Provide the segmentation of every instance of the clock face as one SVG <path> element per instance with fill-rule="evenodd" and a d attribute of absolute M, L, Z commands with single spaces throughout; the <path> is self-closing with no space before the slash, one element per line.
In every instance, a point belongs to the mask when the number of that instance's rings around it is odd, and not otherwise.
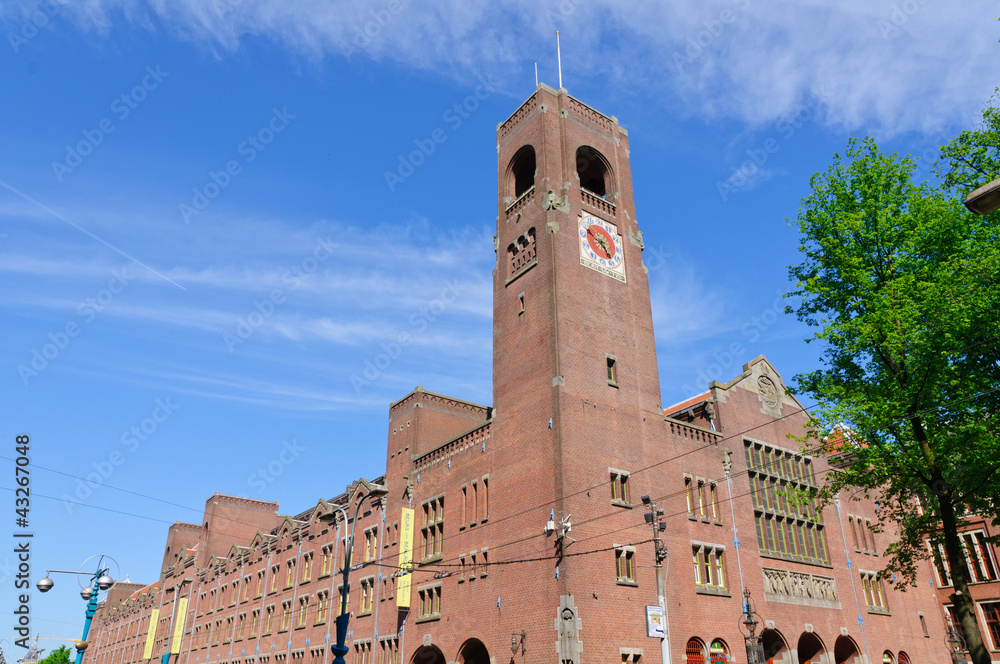
<path fill-rule="evenodd" d="M 584 212 L 579 219 L 579 240 L 581 265 L 585 266 L 615 279 L 623 283 L 626 281 L 622 240 L 615 225 Z"/>

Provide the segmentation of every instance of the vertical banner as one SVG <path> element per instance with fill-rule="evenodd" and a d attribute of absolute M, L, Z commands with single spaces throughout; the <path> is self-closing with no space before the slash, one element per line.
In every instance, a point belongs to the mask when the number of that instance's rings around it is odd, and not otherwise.
<path fill-rule="evenodd" d="M 399 573 L 409 572 L 412 566 L 414 525 L 414 510 L 409 508 L 402 508 L 400 542 L 399 567 Z M 410 608 L 412 573 L 406 573 L 398 577 L 397 588 L 397 606 L 401 608 Z"/>
<path fill-rule="evenodd" d="M 150 619 L 143 655 L 143 659 L 147 660 L 151 658 L 156 630 L 159 618 L 160 609 L 153 609 L 150 615 Z"/>
<path fill-rule="evenodd" d="M 179 600 L 175 620 L 175 624 L 171 643 L 170 654 L 179 654 L 183 635 L 187 612 L 188 598 L 184 597 Z"/>

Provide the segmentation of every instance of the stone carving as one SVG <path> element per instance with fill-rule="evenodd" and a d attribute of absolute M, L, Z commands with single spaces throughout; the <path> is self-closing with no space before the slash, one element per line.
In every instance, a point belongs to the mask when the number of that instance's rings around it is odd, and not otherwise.
<path fill-rule="evenodd" d="M 836 586 L 836 582 L 833 578 L 769 568 L 763 568 L 763 582 L 765 594 L 777 595 L 793 598 L 801 598 L 809 600 L 817 600 L 823 603 L 833 603 L 840 602 Z"/>
<path fill-rule="evenodd" d="M 773 381 L 769 377 L 761 375 L 758 379 L 758 386 L 760 395 L 765 404 L 772 408 L 778 406 L 778 396 L 777 389 Z"/>
<path fill-rule="evenodd" d="M 569 206 L 568 201 L 565 196 L 561 197 L 552 189 L 550 189 L 546 192 L 545 199 L 545 210 L 555 210 L 565 212 L 569 212 Z"/>
<path fill-rule="evenodd" d="M 560 603 L 560 607 L 554 624 L 558 634 L 558 640 L 555 645 L 559 660 L 559 664 L 580 664 L 580 654 L 583 650 L 583 645 L 579 637 L 579 632 L 582 628 L 581 620 L 577 618 L 573 595 L 562 595 Z"/>

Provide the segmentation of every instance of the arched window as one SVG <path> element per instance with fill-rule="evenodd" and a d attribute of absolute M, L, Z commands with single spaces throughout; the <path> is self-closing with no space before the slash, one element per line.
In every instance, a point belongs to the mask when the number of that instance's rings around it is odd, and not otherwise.
<path fill-rule="evenodd" d="M 891 651 L 886 650 L 883 654 L 882 659 L 883 664 L 896 664 L 896 660 Z"/>
<path fill-rule="evenodd" d="M 508 189 L 514 200 L 519 198 L 534 186 L 536 167 L 535 149 L 531 146 L 527 145 L 518 150 L 511 162 L 508 178 Z"/>
<path fill-rule="evenodd" d="M 709 664 L 725 664 L 728 660 L 728 649 L 724 641 L 720 639 L 713 639 L 709 648 Z"/>
<path fill-rule="evenodd" d="M 898 664 L 911 664 L 910 660 L 908 656 L 903 650 L 898 653 Z"/>
<path fill-rule="evenodd" d="M 686 648 L 686 664 L 705 664 L 704 649 L 702 642 L 699 639 L 693 638 L 688 641 Z"/>
<path fill-rule="evenodd" d="M 606 159 L 594 148 L 587 146 L 582 146 L 576 152 L 576 168 L 582 188 L 600 197 L 605 197 L 611 193 L 611 171 Z"/>

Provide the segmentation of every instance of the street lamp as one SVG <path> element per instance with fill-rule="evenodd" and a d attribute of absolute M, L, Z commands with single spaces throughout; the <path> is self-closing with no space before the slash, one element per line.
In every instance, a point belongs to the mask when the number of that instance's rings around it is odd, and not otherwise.
<path fill-rule="evenodd" d="M 665 531 L 664 512 L 663 508 L 657 508 L 656 504 L 648 495 L 644 495 L 640 497 L 642 503 L 648 510 L 644 515 L 644 522 L 652 526 L 655 560 L 655 571 L 657 583 L 658 606 L 660 610 L 663 628 L 663 633 L 661 637 L 661 656 L 663 664 L 670 664 L 670 652 L 669 639 L 667 627 L 665 591 L 665 576 L 662 562 L 667 558 L 667 550 L 659 534 Z"/>
<path fill-rule="evenodd" d="M 341 594 L 341 612 L 336 619 L 336 625 L 337 641 L 331 648 L 335 656 L 332 664 L 345 664 L 344 656 L 349 651 L 345 644 L 349 620 L 350 616 L 347 611 L 347 597 L 349 585 L 349 573 L 351 566 L 351 555 L 353 550 L 355 529 L 361 505 L 369 498 L 380 498 L 389 494 L 388 489 L 381 485 L 371 484 L 367 493 L 358 500 L 348 540 L 345 549 L 345 561 L 343 571 L 343 584 Z M 332 523 L 335 519 L 335 513 L 331 511 L 319 517 L 323 521 Z M 345 525 L 348 518 L 347 512 L 342 506 L 332 505 L 333 509 L 341 512 Z"/>
<path fill-rule="evenodd" d="M 741 622 L 741 632 L 744 636 L 747 656 L 747 660 L 748 664 L 765 664 L 766 660 L 761 637 L 756 635 L 756 630 L 760 624 L 760 615 L 753 609 L 750 598 L 750 589 L 745 589 L 743 593 L 744 601 L 744 616 Z"/>
<path fill-rule="evenodd" d="M 105 566 L 105 558 L 115 564 L 116 573 L 120 575 L 120 569 L 116 561 L 108 555 L 91 556 L 91 557 L 84 561 L 79 570 L 75 571 L 50 569 L 46 571 L 46 576 L 37 582 L 36 586 L 40 592 L 45 593 L 52 589 L 54 583 L 48 574 L 59 573 L 74 574 L 80 576 L 90 576 L 87 587 L 81 583 L 81 597 L 88 602 L 85 621 L 81 639 L 74 644 L 77 650 L 76 664 L 81 664 L 83 655 L 89 644 L 87 640 L 92 620 L 98 605 L 98 591 L 108 591 L 115 583 L 109 573 L 110 567 Z M 83 572 L 83 568 L 94 558 L 99 558 L 96 572 Z"/>
<path fill-rule="evenodd" d="M 963 638 L 958 635 L 953 624 L 949 620 L 948 625 L 949 634 L 945 641 L 949 644 L 949 651 L 953 664 L 966 664 L 967 660 L 965 653 L 966 647 Z"/>
<path fill-rule="evenodd" d="M 980 187 L 968 195 L 965 200 L 966 207 L 975 214 L 984 215 L 988 214 L 1000 208 L 1000 179 L 996 179 Z"/>

